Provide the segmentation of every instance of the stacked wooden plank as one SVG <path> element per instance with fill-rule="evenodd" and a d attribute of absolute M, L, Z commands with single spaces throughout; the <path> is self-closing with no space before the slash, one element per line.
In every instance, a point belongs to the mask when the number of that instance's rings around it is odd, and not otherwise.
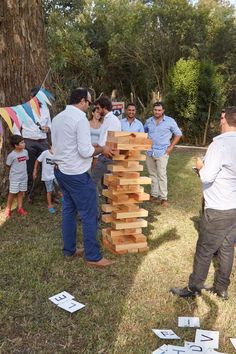
<path fill-rule="evenodd" d="M 149 194 L 145 193 L 144 188 L 140 185 L 151 184 L 151 178 L 140 176 L 140 172 L 143 171 L 143 166 L 138 162 L 146 160 L 146 156 L 140 151 L 149 150 L 152 144 L 146 133 L 114 132 L 108 132 L 107 145 L 115 149 L 115 153 L 112 164 L 107 167 L 111 173 L 104 175 L 104 184 L 108 188 L 103 190 L 103 194 L 107 199 L 108 203 L 102 205 L 102 210 L 106 213 L 102 217 L 103 221 L 111 226 L 102 230 L 103 236 L 103 243 L 106 248 L 113 252 L 118 254 L 142 252 L 147 251 L 148 247 L 146 238 L 142 233 L 142 228 L 147 226 L 147 221 L 143 218 L 148 216 L 148 211 L 139 207 L 140 202 L 151 199 Z"/>

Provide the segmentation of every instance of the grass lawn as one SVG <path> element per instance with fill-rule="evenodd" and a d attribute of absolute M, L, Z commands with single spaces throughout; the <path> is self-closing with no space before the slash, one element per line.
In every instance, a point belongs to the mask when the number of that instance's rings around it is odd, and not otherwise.
<path fill-rule="evenodd" d="M 185 340 L 194 341 L 195 329 L 181 329 L 177 327 L 177 316 L 200 316 L 201 329 L 220 330 L 220 352 L 236 353 L 228 339 L 236 336 L 236 301 L 235 266 L 233 270 L 229 292 L 230 299 L 226 303 L 206 292 L 195 300 L 185 300 L 172 296 L 169 292 L 170 286 L 185 286 L 191 269 L 197 235 L 196 227 L 198 223 L 201 200 L 201 183 L 191 169 L 196 152 L 173 152 L 169 162 L 169 193 L 170 207 L 165 210 L 151 202 L 142 203 L 149 211 L 149 227 L 143 232 L 147 235 L 150 249 L 147 254 L 132 254 L 117 256 L 105 252 L 106 256 L 117 261 L 114 266 L 104 270 L 88 269 L 81 258 L 69 262 L 64 260 L 61 250 L 62 245 L 60 231 L 61 216 L 59 207 L 55 216 L 47 212 L 46 204 L 43 196 L 39 197 L 32 206 L 26 205 L 29 214 L 23 218 L 14 214 L 8 222 L 4 221 L 4 210 L 0 210 L 0 322 L 0 353 L 53 353 L 130 354 L 149 354 L 165 342 L 153 335 L 152 328 L 173 329 L 182 339 L 168 344 L 182 345 Z M 85 308 L 71 315 L 52 304 L 47 298 L 64 290 L 74 295 L 76 300 L 85 304 Z M 209 273 L 208 283 L 212 284 L 213 266 Z M 82 243 L 80 227 L 78 233 L 78 240 Z"/>

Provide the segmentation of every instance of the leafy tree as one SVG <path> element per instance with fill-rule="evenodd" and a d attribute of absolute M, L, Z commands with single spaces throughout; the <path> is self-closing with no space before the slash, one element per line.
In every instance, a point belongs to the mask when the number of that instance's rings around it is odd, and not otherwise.
<path fill-rule="evenodd" d="M 169 93 L 166 98 L 167 104 L 172 107 L 172 113 L 181 123 L 187 140 L 200 144 L 206 144 L 208 130 L 210 121 L 218 112 L 225 100 L 223 80 L 222 76 L 217 72 L 217 68 L 212 63 L 204 61 L 201 62 L 193 59 L 187 60 L 180 59 L 175 66 L 170 74 L 169 85 Z"/>

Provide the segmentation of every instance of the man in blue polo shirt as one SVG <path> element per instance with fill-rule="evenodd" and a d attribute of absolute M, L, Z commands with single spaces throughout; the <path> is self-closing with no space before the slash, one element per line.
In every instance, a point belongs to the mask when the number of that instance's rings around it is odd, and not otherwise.
<path fill-rule="evenodd" d="M 174 147 L 179 141 L 182 135 L 182 133 L 174 119 L 164 114 L 164 107 L 162 102 L 156 102 L 153 106 L 153 117 L 148 118 L 144 126 L 144 131 L 149 134 L 148 137 L 153 141 L 152 149 L 147 152 L 147 159 L 146 161 L 149 174 L 152 180 L 151 189 L 151 201 L 161 200 L 161 204 L 164 208 L 168 206 L 167 197 L 168 193 L 167 186 L 167 167 L 169 156 Z"/>
<path fill-rule="evenodd" d="M 144 132 L 144 130 L 142 122 L 136 118 L 135 119 L 136 111 L 136 107 L 134 103 L 129 103 L 127 107 L 126 114 L 127 112 L 127 118 L 122 119 L 121 122 L 121 129 L 122 131 L 135 132 Z"/>

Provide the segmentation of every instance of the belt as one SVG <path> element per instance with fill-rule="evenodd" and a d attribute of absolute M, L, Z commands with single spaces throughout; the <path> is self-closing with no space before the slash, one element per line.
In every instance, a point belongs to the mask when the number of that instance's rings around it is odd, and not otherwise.
<path fill-rule="evenodd" d="M 42 142 L 47 141 L 46 137 L 45 139 L 36 139 L 24 138 L 24 140 L 27 140 L 35 142 Z"/>

